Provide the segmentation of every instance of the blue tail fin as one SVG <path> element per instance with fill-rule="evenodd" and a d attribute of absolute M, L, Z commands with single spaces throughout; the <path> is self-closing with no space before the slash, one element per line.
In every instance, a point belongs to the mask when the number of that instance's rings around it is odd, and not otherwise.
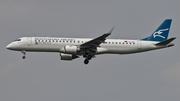
<path fill-rule="evenodd" d="M 166 19 L 153 33 L 152 35 L 146 38 L 145 38 L 141 40 L 152 41 L 156 41 L 161 42 L 167 40 L 170 28 L 172 19 Z"/>

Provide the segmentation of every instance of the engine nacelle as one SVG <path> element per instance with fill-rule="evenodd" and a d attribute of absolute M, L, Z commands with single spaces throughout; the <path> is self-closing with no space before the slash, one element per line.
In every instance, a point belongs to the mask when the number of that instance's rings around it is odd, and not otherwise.
<path fill-rule="evenodd" d="M 79 48 L 76 46 L 67 46 L 69 45 L 65 46 L 59 50 L 61 51 L 59 52 L 70 54 L 76 54 L 78 52 Z"/>
<path fill-rule="evenodd" d="M 68 54 L 60 53 L 61 60 L 72 60 L 76 58 L 78 58 L 78 56 L 76 55 Z"/>

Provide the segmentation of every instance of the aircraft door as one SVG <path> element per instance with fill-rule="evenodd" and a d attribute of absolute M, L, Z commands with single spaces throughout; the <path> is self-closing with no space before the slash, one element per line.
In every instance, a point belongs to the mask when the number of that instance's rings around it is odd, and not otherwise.
<path fill-rule="evenodd" d="M 141 49 L 141 41 L 139 40 L 137 40 L 137 48 L 140 49 Z"/>
<path fill-rule="evenodd" d="M 28 46 L 31 46 L 32 42 L 32 38 L 30 36 L 29 38 L 28 36 L 27 41 Z"/>

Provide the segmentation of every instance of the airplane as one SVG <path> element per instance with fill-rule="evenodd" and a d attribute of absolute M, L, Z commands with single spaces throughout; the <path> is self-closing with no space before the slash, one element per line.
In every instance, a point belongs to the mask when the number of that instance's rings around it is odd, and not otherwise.
<path fill-rule="evenodd" d="M 172 19 L 166 19 L 151 35 L 145 38 L 136 40 L 120 39 L 107 39 L 108 36 L 111 35 L 112 31 L 113 31 L 114 27 L 108 32 L 98 37 L 93 39 L 87 38 L 68 38 L 48 37 L 22 37 L 15 40 L 5 47 L 7 48 L 7 49 L 16 51 L 20 51 L 23 53 L 23 57 L 21 58 L 25 59 L 26 57 L 26 52 L 55 52 L 60 53 L 60 59 L 63 60 L 71 60 L 81 57 L 79 56 L 83 56 L 84 59 L 85 57 L 84 64 L 88 64 L 90 60 L 96 56 L 96 55 L 107 54 L 129 54 L 143 52 L 159 49 L 170 47 L 175 45 L 171 42 L 177 37 L 173 37 L 168 39 L 168 35 L 170 30 Z"/>

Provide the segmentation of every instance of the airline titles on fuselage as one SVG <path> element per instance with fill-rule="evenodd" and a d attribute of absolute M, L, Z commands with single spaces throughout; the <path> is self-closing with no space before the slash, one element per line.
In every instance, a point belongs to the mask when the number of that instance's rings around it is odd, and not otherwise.
<path fill-rule="evenodd" d="M 41 44 L 39 43 L 43 44 L 42 43 L 57 42 L 64 42 L 77 43 L 75 42 L 80 43 L 84 43 L 84 41 L 77 40 L 74 38 L 58 38 L 44 37 L 35 37 L 35 44 L 39 44 L 37 43 Z M 117 41 L 106 41 L 103 43 L 108 44 L 135 44 L 135 41 L 133 40 L 129 41 L 131 40 L 126 41 L 128 40 L 117 40 L 119 41 L 115 40 Z"/>
<path fill-rule="evenodd" d="M 42 40 L 56 41 L 75 41 L 75 39 L 73 38 L 58 38 L 44 37 L 35 37 L 35 41 Z"/>

